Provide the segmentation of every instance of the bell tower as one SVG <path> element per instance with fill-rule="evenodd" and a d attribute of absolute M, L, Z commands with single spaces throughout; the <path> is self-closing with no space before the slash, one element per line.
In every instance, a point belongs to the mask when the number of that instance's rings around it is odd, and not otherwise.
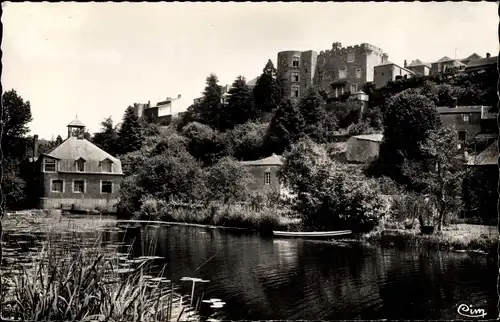
<path fill-rule="evenodd" d="M 74 120 L 69 124 L 67 125 L 68 131 L 68 138 L 73 137 L 75 137 L 79 139 L 82 139 L 84 134 L 85 126 L 78 118 L 78 116 L 76 116 Z"/>

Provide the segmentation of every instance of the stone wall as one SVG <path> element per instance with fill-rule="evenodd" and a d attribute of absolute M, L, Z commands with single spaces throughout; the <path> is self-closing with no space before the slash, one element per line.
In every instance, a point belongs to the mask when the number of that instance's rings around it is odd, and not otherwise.
<path fill-rule="evenodd" d="M 317 53 L 313 51 L 307 51 L 303 52 L 297 51 L 283 51 L 278 53 L 277 60 L 277 77 L 282 83 L 285 95 L 296 104 L 305 93 L 307 89 L 313 85 L 314 76 L 316 69 Z M 292 90 L 294 86 L 298 86 L 299 90 L 299 97 L 294 97 Z M 297 58 L 299 62 L 299 66 L 293 66 L 294 58 Z M 294 73 L 298 73 L 299 78 L 297 82 L 293 77 Z"/>
<path fill-rule="evenodd" d="M 440 118 L 443 125 L 446 126 L 454 125 L 457 131 L 463 131 L 463 130 L 467 131 L 466 136 L 466 141 L 471 142 L 477 134 L 481 132 L 481 117 L 480 113 L 464 113 L 469 115 L 469 121 L 464 121 L 462 113 L 458 113 L 448 114 L 441 114 Z"/>
<path fill-rule="evenodd" d="M 380 142 L 377 141 L 361 140 L 355 137 L 351 137 L 347 142 L 347 145 L 345 154 L 347 162 L 365 163 L 373 161 L 378 158 L 380 146 Z"/>
<path fill-rule="evenodd" d="M 279 166 L 257 165 L 248 165 L 248 171 L 252 174 L 253 178 L 253 182 L 249 184 L 249 188 L 253 191 L 279 190 L 280 184 L 278 176 Z M 270 171 L 271 175 L 271 181 L 269 185 L 265 185 L 265 173 Z"/>

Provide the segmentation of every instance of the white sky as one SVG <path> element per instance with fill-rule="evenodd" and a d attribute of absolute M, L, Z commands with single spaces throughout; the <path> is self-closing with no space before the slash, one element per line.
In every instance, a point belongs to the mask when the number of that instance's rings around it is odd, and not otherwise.
<path fill-rule="evenodd" d="M 487 52 L 498 55 L 498 8 L 496 3 L 450 2 L 440 3 L 177 3 L 2 3 L 4 34 L 2 46 L 4 67 L 2 77 L 3 90 L 15 89 L 26 100 L 30 101 L 34 120 L 30 125 L 31 133 L 47 139 L 60 135 L 66 138 L 66 126 L 77 114 L 92 133 L 99 130 L 101 121 L 111 115 L 116 124 L 121 118 L 126 107 L 136 102 L 155 104 L 159 101 L 182 94 L 182 98 L 176 108 L 186 109 L 203 90 L 206 77 L 212 72 L 217 74 L 221 85 L 230 84 L 240 73 L 249 80 L 259 75 L 270 57 L 275 64 L 277 52 L 284 50 L 329 50 L 333 42 L 338 41 L 347 46 L 366 42 L 381 48 L 390 55 L 388 59 L 398 64 L 418 58 L 425 61 L 433 61 L 445 56 L 462 58 L 475 52 L 484 57 Z"/>

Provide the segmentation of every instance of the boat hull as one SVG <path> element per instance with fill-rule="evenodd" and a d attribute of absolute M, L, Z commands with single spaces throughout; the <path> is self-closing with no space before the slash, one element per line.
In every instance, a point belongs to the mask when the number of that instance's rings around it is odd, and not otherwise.
<path fill-rule="evenodd" d="M 277 237 L 290 238 L 331 238 L 345 236 L 352 234 L 352 231 L 346 230 L 344 231 L 336 231 L 314 232 L 299 232 L 277 231 L 273 231 L 273 235 Z"/>

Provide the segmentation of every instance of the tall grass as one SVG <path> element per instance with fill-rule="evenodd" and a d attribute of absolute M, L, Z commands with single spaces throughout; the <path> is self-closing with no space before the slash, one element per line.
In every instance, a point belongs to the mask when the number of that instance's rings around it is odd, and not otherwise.
<path fill-rule="evenodd" d="M 52 235 L 45 243 L 29 267 L 21 266 L 20 272 L 2 277 L 4 285 L 8 285 L 2 295 L 3 310 L 2 319 L 34 321 L 51 321 L 55 320 L 76 321 L 172 321 L 186 320 L 185 309 L 173 304 L 176 296 L 171 282 L 159 277 L 148 275 L 152 270 L 151 262 L 146 257 L 134 268 L 120 268 L 120 258 L 128 254 L 119 254 L 113 249 L 103 246 L 99 235 L 93 245 L 85 245 L 71 235 L 66 241 L 61 241 L 61 235 Z M 163 268 L 159 275 L 163 274 Z"/>

